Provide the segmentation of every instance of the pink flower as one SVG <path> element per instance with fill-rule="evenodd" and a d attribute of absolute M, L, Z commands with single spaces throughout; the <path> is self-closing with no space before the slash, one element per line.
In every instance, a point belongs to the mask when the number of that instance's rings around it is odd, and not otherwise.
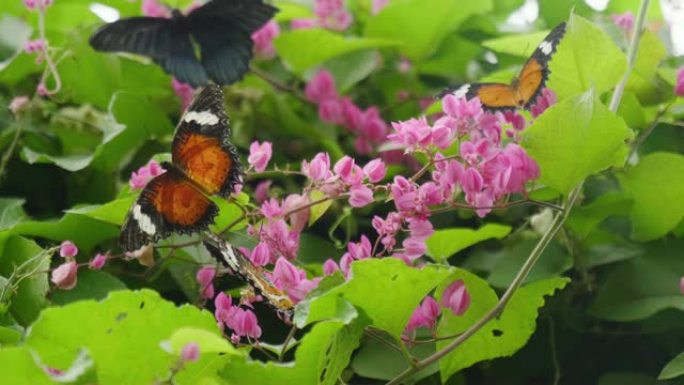
<path fill-rule="evenodd" d="M 354 159 L 346 155 L 338 160 L 335 164 L 333 168 L 334 171 L 337 176 L 344 180 L 350 178 L 352 172 L 355 165 Z"/>
<path fill-rule="evenodd" d="M 37 40 L 33 40 L 27 41 L 24 45 L 24 51 L 29 54 L 35 53 L 38 52 L 43 52 L 47 44 L 46 40 L 40 39 L 35 39 Z"/>
<path fill-rule="evenodd" d="M 257 339 L 261 337 L 262 331 L 257 321 L 255 314 L 250 310 L 245 310 L 240 308 L 236 308 L 232 319 L 228 326 L 232 329 L 237 336 L 242 336 Z"/>
<path fill-rule="evenodd" d="M 72 242 L 68 240 L 62 242 L 59 252 L 61 257 L 66 258 L 71 258 L 75 257 L 78 253 L 78 249 L 76 245 Z"/>
<path fill-rule="evenodd" d="M 41 84 L 40 82 L 36 88 L 36 91 L 39 95 L 44 97 L 49 95 L 50 94 L 45 84 L 41 82 Z"/>
<path fill-rule="evenodd" d="M 419 327 L 426 327 L 431 329 L 435 327 L 437 318 L 438 318 L 441 312 L 439 305 L 433 297 L 427 296 L 422 302 L 414 311 L 406 327 L 405 334 L 411 333 L 414 330 Z"/>
<path fill-rule="evenodd" d="M 29 98 L 26 96 L 18 96 L 13 98 L 8 107 L 13 114 L 17 115 L 19 111 L 23 109 L 27 106 L 29 102 Z"/>
<path fill-rule="evenodd" d="M 442 295 L 441 302 L 442 306 L 449 308 L 455 315 L 460 316 L 466 312 L 470 305 L 470 297 L 463 280 L 457 280 L 445 289 Z"/>
<path fill-rule="evenodd" d="M 341 258 L 339 263 L 340 269 L 346 277 L 348 275 L 350 271 L 350 266 L 354 259 L 349 253 L 345 253 Z"/>
<path fill-rule="evenodd" d="M 362 235 L 360 240 L 358 243 L 350 242 L 347 246 L 349 255 L 353 258 L 357 260 L 363 259 L 371 257 L 372 250 L 372 246 L 370 240 L 364 235 Z"/>
<path fill-rule="evenodd" d="M 71 290 L 76 286 L 77 282 L 77 278 L 78 264 L 74 261 L 69 261 L 62 264 L 53 270 L 51 274 L 51 281 L 59 288 L 63 290 Z"/>
<path fill-rule="evenodd" d="M 35 9 L 37 5 L 37 1 L 40 1 L 38 0 L 24 0 L 24 4 L 28 10 L 33 10 Z"/>
<path fill-rule="evenodd" d="M 268 219 L 273 219 L 279 217 L 283 214 L 283 209 L 280 205 L 277 199 L 272 198 L 267 201 L 263 202 L 261 206 L 260 211 L 263 216 Z"/>
<path fill-rule="evenodd" d="M 373 191 L 368 187 L 364 185 L 357 185 L 351 187 L 350 191 L 349 204 L 353 207 L 358 208 L 363 207 L 373 202 Z"/>
<path fill-rule="evenodd" d="M 214 288 L 212 283 L 214 278 L 216 274 L 216 269 L 212 266 L 208 266 L 202 268 L 197 271 L 196 275 L 196 279 L 199 284 L 200 288 L 200 297 L 206 299 L 210 299 L 214 297 Z"/>
<path fill-rule="evenodd" d="M 379 13 L 389 2 L 389 0 L 372 0 L 372 9 L 371 11 L 373 15 L 375 15 Z"/>
<path fill-rule="evenodd" d="M 271 20 L 258 30 L 251 35 L 251 37 L 254 43 L 254 50 L 257 56 L 268 59 L 275 57 L 275 48 L 273 44 L 273 39 L 280 34 L 280 29 L 278 24 L 275 20 Z"/>
<path fill-rule="evenodd" d="M 310 291 L 317 287 L 321 279 L 320 277 L 311 280 L 305 279 L 299 281 L 296 286 L 292 288 L 288 291 L 288 295 L 294 304 L 298 303 L 302 301 Z"/>
<path fill-rule="evenodd" d="M 320 70 L 307 84 L 305 88 L 305 94 L 308 100 L 313 103 L 318 104 L 324 101 L 338 98 L 338 94 L 336 88 L 334 79 L 331 73 L 326 70 Z"/>
<path fill-rule="evenodd" d="M 318 111 L 319 119 L 324 122 L 339 125 L 345 124 L 344 123 L 343 107 L 341 99 L 328 99 L 320 102 L 318 106 Z"/>
<path fill-rule="evenodd" d="M 368 180 L 372 183 L 376 183 L 380 181 L 385 177 L 386 171 L 386 167 L 383 161 L 379 159 L 373 159 L 363 167 L 364 174 L 367 176 Z"/>
<path fill-rule="evenodd" d="M 232 307 L 232 299 L 224 293 L 220 292 L 214 300 L 215 310 L 215 316 L 216 320 L 222 324 L 228 324 L 233 318 L 235 311 L 236 307 Z"/>
<path fill-rule="evenodd" d="M 200 355 L 200 351 L 199 347 L 196 343 L 190 342 L 185 345 L 182 349 L 180 355 L 182 361 L 187 362 L 194 362 L 198 360 Z"/>
<path fill-rule="evenodd" d="M 260 204 L 264 202 L 268 199 L 269 195 L 269 189 L 273 181 L 269 180 L 265 180 L 260 182 L 256 186 L 254 195 L 256 203 Z"/>
<path fill-rule="evenodd" d="M 156 0 L 143 0 L 141 8 L 143 15 L 152 17 L 169 18 L 171 17 L 170 9 L 161 4 Z"/>
<path fill-rule="evenodd" d="M 403 56 L 401 56 L 398 61 L 397 64 L 397 71 L 403 74 L 407 73 L 411 70 L 412 66 L 412 65 L 411 61 L 407 58 Z M 387 1 L 389 0 L 384 0 Z"/>
<path fill-rule="evenodd" d="M 276 261 L 273 273 L 273 283 L 282 290 L 287 291 L 297 285 L 299 281 L 306 279 L 306 275 L 304 271 L 300 270 L 286 259 L 281 257 Z"/>
<path fill-rule="evenodd" d="M 141 167 L 136 171 L 132 172 L 130 181 L 129 182 L 130 187 L 134 190 L 144 188 L 151 179 L 164 173 L 166 171 L 154 160 L 150 160 L 146 165 Z"/>
<path fill-rule="evenodd" d="M 507 110 L 503 112 L 503 116 L 506 122 L 511 124 L 515 130 L 520 131 L 524 129 L 526 123 L 525 119 L 521 114 L 516 111 Z"/>
<path fill-rule="evenodd" d="M 106 262 L 108 258 L 106 254 L 102 254 L 98 253 L 89 263 L 89 268 L 94 270 L 98 270 L 102 269 Z"/>
<path fill-rule="evenodd" d="M 181 100 L 182 110 L 184 111 L 191 103 L 193 99 L 194 95 L 194 90 L 191 85 L 181 82 L 174 78 L 172 78 L 172 87 L 175 93 Z"/>
<path fill-rule="evenodd" d="M 409 151 L 419 147 L 423 147 L 429 144 L 431 136 L 431 128 L 424 116 L 418 119 L 413 118 L 406 121 L 398 122 L 392 122 L 392 127 L 394 128 L 395 132 L 387 136 L 389 140 L 405 146 Z"/>
<path fill-rule="evenodd" d="M 332 176 L 330 169 L 330 159 L 327 153 L 320 152 L 314 156 L 310 163 L 303 161 L 301 167 L 302 171 L 307 177 L 313 181 L 322 181 Z"/>
<path fill-rule="evenodd" d="M 680 279 L 679 285 L 680 291 L 680 293 L 684 294 L 684 277 L 683 275 Z"/>
<path fill-rule="evenodd" d="M 473 194 L 481 191 L 483 187 L 484 182 L 482 177 L 478 170 L 470 166 L 464 173 L 461 180 L 461 184 L 465 193 L 468 194 Z"/>
<path fill-rule="evenodd" d="M 467 100 L 463 97 L 458 97 L 452 94 L 449 94 L 442 99 L 442 107 L 444 112 L 449 116 L 461 119 L 475 119 L 484 113 L 480 101 L 477 97 Z"/>
<path fill-rule="evenodd" d="M 311 208 L 306 206 L 310 203 L 307 195 L 292 194 L 287 197 L 283 203 L 283 210 L 284 214 L 288 213 L 292 213 L 289 217 L 289 221 L 291 226 L 291 230 L 299 234 L 307 225 L 310 215 Z"/>
<path fill-rule="evenodd" d="M 409 229 L 411 233 L 411 237 L 416 239 L 425 240 L 431 236 L 434 232 L 434 228 L 430 221 L 426 219 L 411 218 L 408 220 L 409 224 Z"/>
<path fill-rule="evenodd" d="M 424 240 L 414 237 L 408 237 L 401 243 L 404 248 L 404 254 L 412 261 L 424 255 L 427 249 L 426 245 Z"/>
<path fill-rule="evenodd" d="M 310 29 L 314 28 L 318 26 L 318 21 L 315 19 L 293 19 L 290 23 L 290 27 L 292 30 L 301 29 Z"/>
<path fill-rule="evenodd" d="M 248 163 L 258 172 L 262 172 L 265 170 L 272 155 L 272 143 L 267 141 L 266 141 L 261 144 L 258 143 L 258 141 L 253 141 L 250 146 L 250 152 L 248 158 Z"/>
<path fill-rule="evenodd" d="M 678 69 L 677 73 L 677 77 L 675 89 L 675 93 L 677 96 L 684 97 L 684 67 L 682 67 Z"/>
<path fill-rule="evenodd" d="M 630 11 L 628 11 L 623 14 L 612 14 L 611 17 L 612 21 L 621 29 L 626 33 L 629 34 L 632 30 L 634 26 L 634 14 Z"/>
<path fill-rule="evenodd" d="M 290 230 L 284 220 L 280 219 L 275 221 L 271 221 L 263 225 L 259 234 L 262 241 L 264 241 L 268 244 L 272 254 L 272 259 L 282 256 L 286 257 L 288 259 L 293 260 L 296 258 L 299 245 L 299 232 Z"/>
<path fill-rule="evenodd" d="M 333 274 L 341 268 L 338 265 L 334 260 L 329 258 L 323 264 L 323 271 L 324 275 L 328 276 Z"/>
<path fill-rule="evenodd" d="M 530 111 L 533 117 L 535 118 L 542 114 L 545 110 L 557 102 L 557 97 L 553 91 L 548 88 L 544 88 L 541 93 L 535 101 L 535 104 L 531 106 Z"/>

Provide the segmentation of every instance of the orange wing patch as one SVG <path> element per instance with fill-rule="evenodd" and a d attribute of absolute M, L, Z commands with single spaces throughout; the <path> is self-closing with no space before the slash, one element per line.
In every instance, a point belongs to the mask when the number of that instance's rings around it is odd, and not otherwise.
<path fill-rule="evenodd" d="M 157 212 L 161 214 L 164 219 L 173 230 L 186 233 L 197 227 L 206 227 L 206 223 L 212 219 L 217 210 L 215 204 L 211 201 L 189 181 L 178 177 L 172 172 L 168 172 L 154 179 L 144 193 L 146 197 L 150 201 Z"/>
<path fill-rule="evenodd" d="M 480 99 L 481 103 L 486 106 L 493 109 L 500 108 L 506 108 L 518 105 L 517 94 L 516 90 L 509 85 L 492 83 L 493 84 L 482 84 L 475 92 Z"/>
<path fill-rule="evenodd" d="M 534 99 L 541 90 L 544 83 L 544 68 L 536 59 L 531 58 L 522 69 L 518 77 L 516 88 L 521 107 L 529 104 L 534 101 Z"/>
<path fill-rule="evenodd" d="M 233 171 L 234 161 L 228 152 L 225 151 L 221 146 L 218 138 L 190 132 L 180 133 L 177 138 L 178 142 L 174 144 L 173 151 L 173 159 L 176 164 L 187 173 L 189 177 L 201 187 L 208 194 L 215 194 L 221 191 L 226 181 L 230 178 Z"/>

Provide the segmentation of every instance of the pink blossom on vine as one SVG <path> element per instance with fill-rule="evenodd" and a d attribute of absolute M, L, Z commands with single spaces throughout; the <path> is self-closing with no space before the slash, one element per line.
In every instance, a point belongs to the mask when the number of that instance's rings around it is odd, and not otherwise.
<path fill-rule="evenodd" d="M 156 0 L 143 0 L 141 7 L 141 12 L 142 10 L 143 15 L 153 17 L 166 18 L 170 18 L 171 14 L 170 9 L 161 4 Z"/>
<path fill-rule="evenodd" d="M 320 152 L 314 156 L 310 163 L 306 161 L 307 160 L 302 161 L 301 170 L 310 180 L 315 181 L 322 181 L 329 178 L 333 175 L 330 170 L 330 159 L 327 153 Z"/>
<path fill-rule="evenodd" d="M 433 297 L 427 296 L 417 308 L 413 312 L 405 329 L 404 334 L 408 334 L 420 327 L 424 327 L 432 329 L 435 327 L 437 319 L 441 313 L 439 305 Z"/>
<path fill-rule="evenodd" d="M 460 316 L 466 312 L 470 305 L 470 296 L 463 280 L 457 280 L 447 287 L 442 294 L 441 302 L 442 306 L 449 308 L 455 315 Z"/>
<path fill-rule="evenodd" d="M 390 212 L 385 220 L 378 216 L 374 216 L 371 222 L 373 227 L 381 238 L 381 242 L 387 250 L 392 250 L 396 243 L 396 234 L 401 230 L 402 218 L 399 213 Z"/>
<path fill-rule="evenodd" d="M 385 178 L 386 172 L 386 167 L 384 162 L 380 159 L 374 159 L 369 162 L 363 167 L 363 171 L 366 176 L 371 183 L 377 183 Z"/>
<path fill-rule="evenodd" d="M 684 67 L 682 67 L 678 69 L 676 79 L 675 93 L 677 96 L 684 97 Z"/>
<path fill-rule="evenodd" d="M 27 9 L 32 10 L 30 11 L 37 9 L 44 10 L 49 6 L 51 5 L 53 1 L 51 0 L 24 0 L 24 5 L 25 5 Z"/>
<path fill-rule="evenodd" d="M 232 329 L 236 337 L 248 337 L 253 339 L 257 339 L 261 337 L 262 331 L 259 325 L 255 314 L 250 310 L 237 307 L 234 310 L 233 316 L 227 324 L 228 327 Z"/>
<path fill-rule="evenodd" d="M 13 98 L 8 107 L 10 110 L 15 116 L 29 104 L 29 98 L 26 96 L 18 96 Z"/>
<path fill-rule="evenodd" d="M 305 228 L 308 222 L 311 210 L 307 205 L 310 203 L 309 198 L 305 195 L 289 194 L 283 202 L 282 209 L 284 213 L 290 212 L 289 221 L 292 231 L 299 233 Z"/>
<path fill-rule="evenodd" d="M 89 261 L 89 268 L 93 270 L 99 270 L 103 268 L 108 258 L 106 254 L 97 253 L 93 259 Z"/>
<path fill-rule="evenodd" d="M 360 241 L 356 243 L 352 242 L 348 243 L 347 248 L 348 248 L 348 252 L 354 259 L 358 260 L 367 258 L 371 257 L 372 247 L 370 240 L 364 235 L 361 235 Z"/>
<path fill-rule="evenodd" d="M 31 40 L 26 42 L 24 45 L 24 51 L 29 54 L 36 53 L 42 53 L 46 47 L 47 44 L 45 40 L 41 39 L 34 39 L 36 40 Z"/>
<path fill-rule="evenodd" d="M 283 214 L 283 209 L 279 202 L 276 198 L 272 198 L 262 203 L 260 210 L 261 214 L 267 219 L 271 219 L 279 217 Z"/>
<path fill-rule="evenodd" d="M 343 106 L 340 99 L 330 99 L 321 101 L 318 107 L 318 111 L 319 119 L 324 122 L 333 124 L 340 125 L 344 124 Z"/>
<path fill-rule="evenodd" d="M 47 88 L 46 85 L 42 82 L 38 84 L 36 88 L 36 93 L 37 91 L 38 95 L 45 97 L 50 95 L 50 93 Z"/>
<path fill-rule="evenodd" d="M 216 274 L 216 269 L 212 266 L 206 266 L 198 270 L 196 274 L 196 279 L 199 285 L 200 289 L 200 298 L 206 299 L 210 299 L 214 297 L 214 293 L 213 280 Z"/>
<path fill-rule="evenodd" d="M 59 266 L 52 271 L 51 276 L 51 281 L 55 284 L 57 288 L 64 290 L 71 290 L 76 286 L 77 282 L 77 277 L 78 265 L 75 261 L 71 260 L 64 263 Z"/>
<path fill-rule="evenodd" d="M 200 349 L 196 342 L 189 342 L 181 348 L 180 356 L 182 361 L 187 362 L 194 362 L 198 360 L 200 356 Z"/>
<path fill-rule="evenodd" d="M 557 102 L 557 97 L 553 91 L 548 88 L 544 88 L 541 93 L 537 98 L 534 105 L 532 105 L 530 109 L 531 115 L 535 118 L 542 114 L 545 110 Z"/>
<path fill-rule="evenodd" d="M 424 255 L 427 249 L 425 242 L 425 240 L 414 237 L 408 237 L 401 243 L 404 249 L 403 253 L 410 261 L 414 261 L 415 259 L 419 258 Z"/>
<path fill-rule="evenodd" d="M 266 201 L 269 197 L 269 191 L 272 181 L 270 180 L 265 180 L 259 182 L 255 188 L 254 197 L 256 204 L 260 204 Z"/>
<path fill-rule="evenodd" d="M 172 87 L 175 93 L 181 100 L 182 111 L 184 110 L 189 106 L 192 101 L 194 94 L 194 90 L 191 85 L 181 82 L 174 78 L 172 78 Z"/>
<path fill-rule="evenodd" d="M 287 292 L 290 289 L 296 286 L 298 282 L 306 278 L 306 273 L 295 266 L 286 259 L 281 257 L 276 262 L 272 274 L 274 283 L 278 288 Z"/>
<path fill-rule="evenodd" d="M 622 14 L 612 14 L 611 17 L 612 20 L 616 25 L 618 27 L 628 34 L 631 33 L 634 26 L 634 15 L 630 10 Z"/>
<path fill-rule="evenodd" d="M 221 325 L 225 324 L 227 325 L 233 317 L 236 307 L 232 307 L 232 299 L 229 295 L 228 297 L 224 292 L 220 292 L 214 299 L 215 310 L 214 314 L 216 319 Z"/>
<path fill-rule="evenodd" d="M 271 20 L 252 34 L 251 37 L 254 43 L 254 50 L 257 56 L 262 58 L 269 59 L 274 58 L 276 53 L 272 40 L 280 34 L 280 29 L 278 24 L 275 20 Z"/>
<path fill-rule="evenodd" d="M 526 124 L 525 118 L 521 114 L 516 111 L 507 110 L 503 112 L 503 116 L 506 122 L 510 123 L 516 131 L 520 131 L 524 129 Z"/>
<path fill-rule="evenodd" d="M 253 264 L 259 266 L 264 266 L 271 262 L 271 254 L 267 244 L 264 242 L 259 242 L 255 248 L 250 253 L 249 257 Z"/>
<path fill-rule="evenodd" d="M 412 62 L 407 58 L 403 56 L 402 55 L 397 62 L 397 71 L 400 73 L 405 74 L 411 71 L 412 66 Z"/>
<path fill-rule="evenodd" d="M 350 266 L 354 259 L 349 253 L 345 253 L 341 258 L 339 264 L 340 270 L 347 278 L 350 271 Z"/>
<path fill-rule="evenodd" d="M 59 251 L 60 256 L 64 258 L 70 259 L 74 257 L 78 254 L 78 249 L 76 245 L 72 242 L 68 240 L 66 240 L 61 243 Z"/>
<path fill-rule="evenodd" d="M 129 182 L 130 187 L 134 190 L 140 189 L 144 188 L 151 179 L 164 173 L 165 171 L 156 160 L 150 160 L 146 165 L 141 167 L 136 171 L 132 172 Z"/>
<path fill-rule="evenodd" d="M 340 269 L 339 265 L 332 259 L 329 258 L 324 262 L 322 267 L 324 275 L 328 276 L 333 274 Z"/>
<path fill-rule="evenodd" d="M 253 141 L 250 146 L 250 151 L 248 157 L 248 163 L 258 172 L 263 172 L 266 168 L 271 158 L 272 154 L 272 143 L 267 141 L 260 144 L 258 141 Z"/>
<path fill-rule="evenodd" d="M 290 260 L 296 259 L 297 253 L 299 246 L 299 233 L 289 229 L 286 222 L 282 219 L 267 222 L 262 225 L 260 231 L 257 231 L 252 227 L 248 229 L 251 235 L 258 235 L 262 241 L 265 241 L 271 251 L 272 261 L 277 257 L 282 256 Z"/>
<path fill-rule="evenodd" d="M 337 99 L 338 96 L 334 79 L 329 71 L 325 70 L 321 70 L 308 82 L 305 88 L 305 95 L 310 102 L 315 103 L 320 103 L 327 100 L 333 99 Z"/>
<path fill-rule="evenodd" d="M 364 185 L 356 185 L 351 187 L 350 192 L 349 203 L 352 207 L 359 208 L 364 207 L 373 202 L 373 191 L 368 187 Z"/>
<path fill-rule="evenodd" d="M 353 20 L 352 16 L 344 7 L 344 0 L 316 0 L 315 5 L 315 9 L 314 11 L 318 18 L 318 21 L 322 27 L 338 31 L 344 31 L 350 26 Z"/>

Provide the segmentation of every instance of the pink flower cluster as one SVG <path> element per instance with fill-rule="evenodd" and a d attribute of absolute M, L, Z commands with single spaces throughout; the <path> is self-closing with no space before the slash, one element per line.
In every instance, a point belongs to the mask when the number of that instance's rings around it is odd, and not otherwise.
<path fill-rule="evenodd" d="M 134 190 L 143 189 L 151 179 L 164 173 L 165 171 L 159 164 L 156 160 L 150 160 L 146 165 L 141 167 L 136 171 L 132 172 L 129 182 L 130 187 Z"/>
<path fill-rule="evenodd" d="M 459 279 L 451 284 L 444 290 L 439 304 L 432 296 L 427 296 L 418 307 L 414 310 L 404 331 L 404 335 L 408 337 L 416 328 L 423 327 L 434 330 L 438 319 L 441 314 L 441 306 L 450 309 L 454 315 L 461 316 L 466 312 L 470 305 L 470 296 L 463 281 Z"/>
<path fill-rule="evenodd" d="M 212 266 L 206 266 L 199 269 L 196 274 L 196 279 L 200 287 L 200 298 L 206 299 L 210 299 L 214 298 L 215 293 L 213 285 L 213 281 L 216 275 L 216 269 Z"/>
<path fill-rule="evenodd" d="M 254 50 L 257 57 L 264 59 L 271 59 L 275 57 L 276 51 L 272 40 L 280 34 L 280 29 L 278 23 L 273 20 L 268 22 L 261 28 L 253 33 L 251 37 L 254 43 Z"/>
<path fill-rule="evenodd" d="M 255 141 L 250 144 L 250 152 L 248 158 L 248 162 L 250 166 L 254 168 L 258 172 L 263 172 L 266 168 L 272 156 L 272 142 L 266 142 L 260 143 Z"/>
<path fill-rule="evenodd" d="M 377 107 L 370 107 L 364 110 L 359 107 L 348 97 L 342 97 L 337 93 L 335 82 L 329 71 L 321 70 L 309 81 L 305 89 L 305 95 L 309 101 L 318 105 L 319 118 L 324 122 L 344 126 L 357 136 L 354 144 L 356 151 L 360 154 L 369 154 L 375 146 L 385 140 L 388 129 L 386 122 L 381 118 Z"/>
<path fill-rule="evenodd" d="M 634 14 L 630 11 L 628 11 L 623 14 L 615 14 L 611 15 L 611 18 L 614 23 L 627 34 L 630 34 L 633 29 L 634 25 Z"/>
<path fill-rule="evenodd" d="M 684 67 L 678 68 L 676 80 L 675 93 L 677 96 L 684 97 Z"/>
<path fill-rule="evenodd" d="M 28 10 L 35 10 L 37 9 L 43 11 L 49 6 L 53 3 L 53 0 L 24 0 L 24 4 Z"/>
<path fill-rule="evenodd" d="M 271 275 L 271 278 L 275 286 L 288 294 L 293 303 L 297 303 L 304 299 L 308 292 L 315 288 L 318 284 L 321 278 L 319 277 L 310 280 L 307 279 L 305 271 L 296 267 L 287 260 L 281 257 L 276 261 L 274 269 Z"/>
<path fill-rule="evenodd" d="M 338 31 L 343 31 L 347 29 L 353 21 L 353 16 L 344 7 L 344 0 L 316 0 L 314 11 L 316 15 L 316 19 L 296 19 L 291 21 L 291 29 L 300 29 L 320 27 Z"/>
<path fill-rule="evenodd" d="M 172 78 L 172 88 L 174 92 L 181 100 L 181 105 L 183 111 L 191 104 L 194 94 L 194 90 L 191 85 L 181 82 L 174 78 Z"/>
<path fill-rule="evenodd" d="M 262 331 L 258 324 L 256 316 L 251 310 L 232 305 L 232 298 L 221 291 L 214 300 L 215 310 L 215 317 L 218 322 L 220 328 L 222 329 L 226 326 L 233 331 L 231 339 L 234 343 L 238 343 L 242 337 L 257 339 L 261 337 Z"/>
<path fill-rule="evenodd" d="M 77 285 L 77 275 L 79 266 L 75 258 L 79 251 L 77 246 L 73 242 L 66 240 L 61 243 L 59 250 L 59 255 L 66 260 L 51 272 L 51 280 L 57 288 L 64 290 L 71 290 Z M 98 254 L 88 263 L 90 269 L 97 270 L 101 270 L 109 257 L 105 254 Z"/>

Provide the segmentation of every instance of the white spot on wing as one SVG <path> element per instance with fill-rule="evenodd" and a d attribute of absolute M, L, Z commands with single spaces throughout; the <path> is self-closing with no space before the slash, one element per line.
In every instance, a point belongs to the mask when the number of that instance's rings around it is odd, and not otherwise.
<path fill-rule="evenodd" d="M 460 98 L 465 98 L 470 88 L 470 84 L 465 84 L 452 93 L 455 97 Z"/>
<path fill-rule="evenodd" d="M 150 235 L 154 235 L 156 232 L 156 227 L 149 216 L 141 212 L 141 205 L 135 205 L 133 209 L 133 217 L 137 222 L 140 229 L 144 232 Z"/>
<path fill-rule="evenodd" d="M 543 54 L 547 56 L 550 55 L 553 49 L 553 44 L 552 42 L 544 41 L 539 45 L 539 48 Z"/>
<path fill-rule="evenodd" d="M 199 112 L 195 111 L 188 111 L 184 116 L 183 120 L 188 123 L 194 121 L 201 125 L 216 125 L 219 121 L 219 117 L 210 111 L 206 110 L 208 111 L 203 111 Z"/>

